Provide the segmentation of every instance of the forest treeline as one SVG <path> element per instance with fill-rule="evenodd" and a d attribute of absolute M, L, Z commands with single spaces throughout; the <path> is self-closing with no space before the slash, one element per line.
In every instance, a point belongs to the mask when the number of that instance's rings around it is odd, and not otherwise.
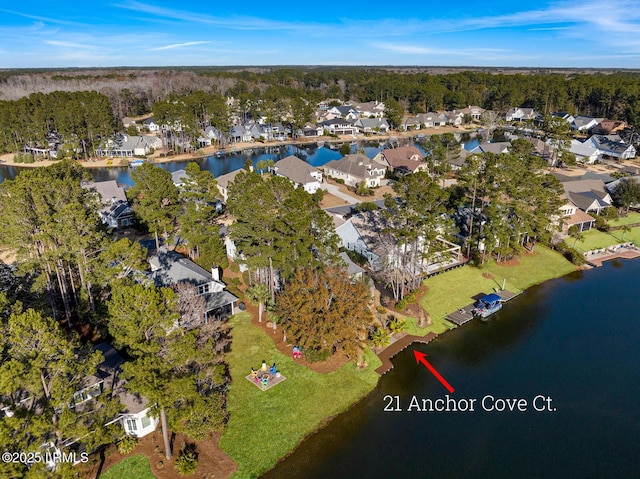
<path fill-rule="evenodd" d="M 229 69 L 149 69 L 114 71 L 82 71 L 40 72 L 0 75 L 0 150 L 14 151 L 21 146 L 20 141 L 41 141 L 52 127 L 61 133 L 71 124 L 80 147 L 96 141 L 93 136 L 108 136 L 120 129 L 119 118 L 152 112 L 157 103 L 172 101 L 199 91 L 207 95 L 237 98 L 239 107 L 251 113 L 261 113 L 265 110 L 285 112 L 301 102 L 312 105 L 321 100 L 331 98 L 343 100 L 398 102 L 409 113 L 462 108 L 473 105 L 501 112 L 514 106 L 531 107 L 544 114 L 556 111 L 621 120 L 634 125 L 640 123 L 640 72 L 588 73 L 557 73 L 543 72 L 507 74 L 476 71 L 435 74 L 418 71 L 392 71 L 380 68 L 315 68 Z M 97 92 L 92 98 L 89 91 Z"/>

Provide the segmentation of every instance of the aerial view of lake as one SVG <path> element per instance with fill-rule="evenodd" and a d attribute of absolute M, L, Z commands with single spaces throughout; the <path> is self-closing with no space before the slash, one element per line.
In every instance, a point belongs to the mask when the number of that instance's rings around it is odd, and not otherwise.
<path fill-rule="evenodd" d="M 473 321 L 427 344 L 414 344 L 394 358 L 395 368 L 383 377 L 375 391 L 352 409 L 331 421 L 329 425 L 307 439 L 297 450 L 262 478 L 428 478 L 572 478 L 639 477 L 640 437 L 640 347 L 639 297 L 640 261 L 612 261 L 598 269 L 577 273 L 532 288 L 513 300 L 487 322 Z M 475 412 L 430 412 L 408 411 L 413 395 L 420 400 L 443 398 L 476 399 Z M 526 399 L 527 405 L 525 412 L 484 411 L 480 402 L 486 397 Z M 451 395 L 424 366 L 416 364 L 413 349 L 428 353 L 428 360 L 456 390 Z M 384 412 L 385 407 L 396 407 L 396 395 L 402 412 Z M 490 398 L 484 400 L 489 409 L 498 403 Z M 535 405 L 544 411 L 535 411 L 533 400 L 538 395 Z"/>
<path fill-rule="evenodd" d="M 224 157 L 213 156 L 186 161 L 179 161 L 157 164 L 162 168 L 172 172 L 180 169 L 184 169 L 188 163 L 195 161 L 200 165 L 201 169 L 209 171 L 216 177 L 242 168 L 248 158 L 255 165 L 262 160 L 273 160 L 274 162 L 291 155 L 295 155 L 315 167 L 320 167 L 329 162 L 343 157 L 338 150 L 340 144 L 318 146 L 315 142 L 305 145 L 284 145 L 272 147 L 263 147 L 257 144 L 255 148 L 243 150 L 228 150 Z M 87 168 L 96 181 L 115 180 L 126 187 L 134 184 L 131 178 L 132 167 L 113 167 L 101 168 Z M 388 142 L 381 140 L 379 141 L 360 141 L 351 143 L 351 153 L 362 150 L 369 158 L 373 158 Z M 4 165 L 0 165 L 0 183 L 5 179 L 13 179 L 23 168 Z M 458 134 L 459 140 L 468 150 L 479 144 L 474 133 Z M 415 145 L 424 153 L 420 143 L 416 141 Z"/>

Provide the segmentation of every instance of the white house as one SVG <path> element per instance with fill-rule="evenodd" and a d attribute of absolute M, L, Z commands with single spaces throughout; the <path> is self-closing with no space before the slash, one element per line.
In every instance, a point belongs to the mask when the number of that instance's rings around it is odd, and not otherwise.
<path fill-rule="evenodd" d="M 538 115 L 533 108 L 526 108 L 518 107 L 509 109 L 505 116 L 505 121 L 522 121 L 531 120 L 535 119 Z"/>
<path fill-rule="evenodd" d="M 329 162 L 324 166 L 326 174 L 331 177 L 343 180 L 346 185 L 356 187 L 364 181 L 366 187 L 378 187 L 385 174 L 386 168 L 377 162 L 374 162 L 365 155 L 359 153 L 346 156 L 339 160 L 333 160 Z"/>
<path fill-rule="evenodd" d="M 633 145 L 624 143 L 624 142 L 619 135 L 592 135 L 590 140 L 594 148 L 598 149 L 602 155 L 609 156 L 621 160 L 633 158 L 636 156 L 636 151 Z"/>
<path fill-rule="evenodd" d="M 295 187 L 302 186 L 304 190 L 313 195 L 321 186 L 322 180 L 322 172 L 299 158 L 295 156 L 289 156 L 281 160 L 277 161 L 271 169 L 272 173 L 278 176 L 282 176 L 287 178 L 293 183 Z"/>
<path fill-rule="evenodd" d="M 573 139 L 575 140 L 571 140 L 569 152 L 575 155 L 577 161 L 581 163 L 592 164 L 598 159 L 600 155 L 600 151 L 592 145 L 594 144 L 589 141 L 583 142 Z"/>
<path fill-rule="evenodd" d="M 361 132 L 366 133 L 386 133 L 389 131 L 390 127 L 386 119 L 380 118 L 362 118 L 355 121 L 354 126 L 360 129 Z"/>

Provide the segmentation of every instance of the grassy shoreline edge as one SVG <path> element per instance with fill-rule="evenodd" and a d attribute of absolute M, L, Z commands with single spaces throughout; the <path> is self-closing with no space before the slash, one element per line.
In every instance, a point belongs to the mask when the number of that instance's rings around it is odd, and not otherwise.
<path fill-rule="evenodd" d="M 279 352 L 264 331 L 250 324 L 250 316 L 245 313 L 232 319 L 234 343 L 228 358 L 233 381 L 229 396 L 230 421 L 219 446 L 237 462 L 238 470 L 232 477 L 236 479 L 257 477 L 274 467 L 277 463 L 293 453 L 300 443 L 325 426 L 337 415 L 348 410 L 371 393 L 377 385 L 380 377 L 373 371 L 380 362 L 369 350 L 367 358 L 369 368 L 361 373 L 351 362 L 331 374 L 321 374 L 310 371 Z M 538 244 L 535 254 L 521 257 L 518 265 L 500 266 L 493 261 L 481 268 L 465 266 L 431 278 L 426 281 L 428 291 L 421 301 L 434 319 L 434 331 L 443 334 L 443 319 L 448 313 L 470 303 L 472 296 L 501 286 L 503 278 L 508 289 L 523 290 L 546 281 L 574 272 L 576 268 L 558 253 Z M 269 363 L 275 361 L 289 379 L 272 390 L 262 392 L 244 378 L 252 366 L 256 367 L 263 358 Z M 422 328 L 419 333 L 426 334 L 431 328 Z"/>

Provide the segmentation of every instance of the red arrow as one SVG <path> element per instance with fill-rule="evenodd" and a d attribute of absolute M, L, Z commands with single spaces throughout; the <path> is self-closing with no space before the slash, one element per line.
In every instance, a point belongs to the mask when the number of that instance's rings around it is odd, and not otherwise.
<path fill-rule="evenodd" d="M 442 384 L 450 393 L 454 393 L 454 388 L 443 378 L 429 362 L 425 359 L 427 354 L 414 350 L 414 354 L 417 361 L 415 362 L 424 364 L 427 368 Z"/>

